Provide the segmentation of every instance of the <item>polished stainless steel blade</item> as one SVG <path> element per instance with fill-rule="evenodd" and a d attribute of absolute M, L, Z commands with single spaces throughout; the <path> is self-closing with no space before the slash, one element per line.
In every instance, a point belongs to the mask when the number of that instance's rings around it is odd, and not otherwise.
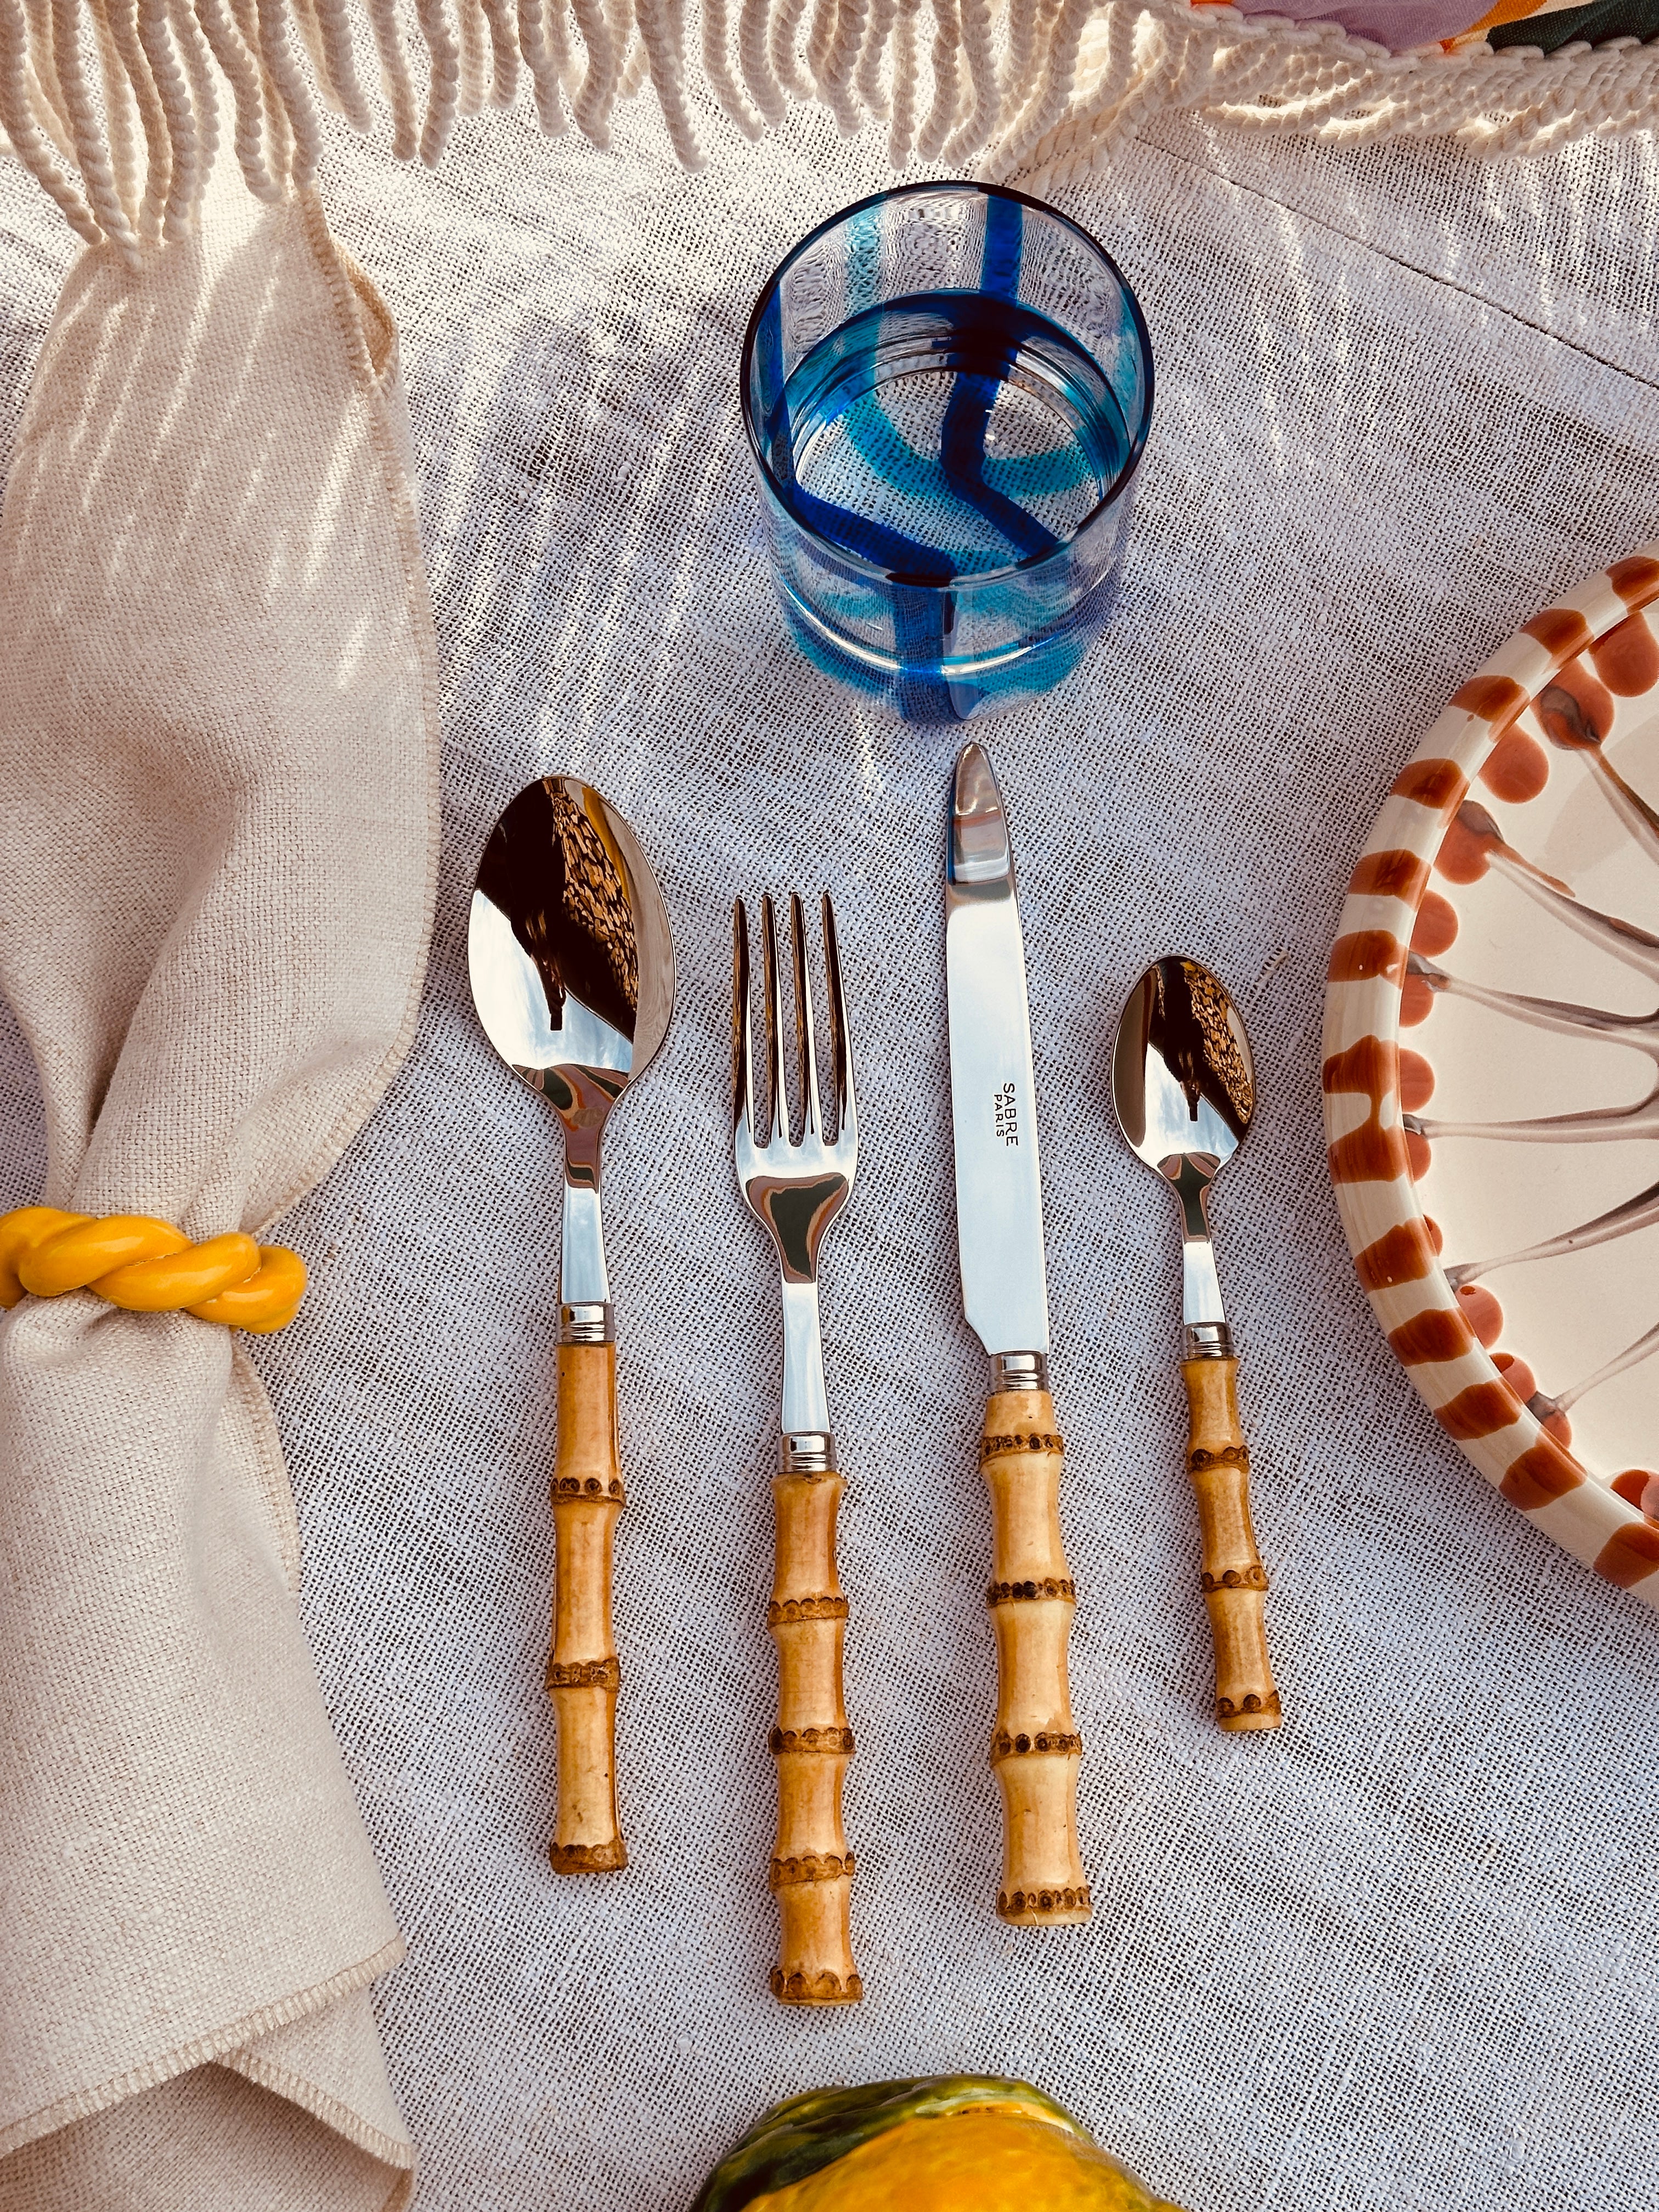
<path fill-rule="evenodd" d="M 945 884 L 947 991 L 960 1261 L 965 1316 L 991 1356 L 1018 1352 L 1046 1355 L 1049 1341 L 1041 1191 L 1024 957 L 1006 817 L 988 757 L 980 744 L 970 743 L 958 757 L 954 778 Z"/>

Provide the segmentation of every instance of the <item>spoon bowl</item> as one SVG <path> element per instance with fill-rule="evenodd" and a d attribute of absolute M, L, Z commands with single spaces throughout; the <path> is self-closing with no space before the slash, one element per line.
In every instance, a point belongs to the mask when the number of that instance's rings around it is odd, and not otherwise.
<path fill-rule="evenodd" d="M 546 777 L 521 790 L 498 820 L 481 860 L 470 918 L 469 962 L 475 1004 L 486 1034 L 501 1058 L 533 1089 L 550 1099 L 565 1128 L 568 1177 L 598 1191 L 599 1143 L 611 1108 L 659 1051 L 672 1018 L 676 981 L 673 944 L 666 908 L 654 875 L 629 824 L 597 791 L 572 777 Z"/>
<path fill-rule="evenodd" d="M 1113 1063 L 1113 1088 L 1116 1112 L 1127 1141 L 1142 1160 L 1180 1189 L 1188 1177 L 1200 1177 L 1205 1188 L 1247 1135 L 1255 1105 L 1253 1064 L 1246 1030 L 1226 990 L 1206 968 L 1174 956 L 1152 963 L 1133 990 L 1120 1020 Z"/>

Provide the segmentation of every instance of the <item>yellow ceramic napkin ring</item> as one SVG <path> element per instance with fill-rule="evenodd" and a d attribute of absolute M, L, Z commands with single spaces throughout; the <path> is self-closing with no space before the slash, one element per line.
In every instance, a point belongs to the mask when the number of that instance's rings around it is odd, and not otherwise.
<path fill-rule="evenodd" d="M 307 1281 L 306 1267 L 299 1255 L 282 1246 L 259 1244 L 238 1231 L 196 1243 L 167 1222 L 134 1213 L 95 1217 L 38 1205 L 0 1215 L 0 1307 L 11 1308 L 27 1291 L 47 1298 L 86 1287 L 123 1309 L 137 1311 L 186 1310 L 204 1320 L 263 1334 L 280 1328 L 293 1318 Z"/>

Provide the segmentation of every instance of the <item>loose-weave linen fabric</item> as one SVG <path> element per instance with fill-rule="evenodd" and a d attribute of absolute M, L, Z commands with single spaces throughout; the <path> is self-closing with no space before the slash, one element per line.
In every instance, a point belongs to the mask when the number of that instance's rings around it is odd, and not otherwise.
<path fill-rule="evenodd" d="M 375 1996 L 430 2212 L 682 2212 L 714 2156 L 772 2098 L 817 2083 L 965 2066 L 1027 2073 L 1064 2098 L 1161 2193 L 1202 2212 L 1650 2212 L 1659 2147 L 1652 1863 L 1656 1622 L 1521 1524 L 1435 1429 L 1379 1339 L 1353 1278 L 1323 1172 L 1317 1066 L 1325 956 L 1350 865 L 1397 763 L 1467 672 L 1551 592 L 1651 534 L 1659 505 L 1659 412 L 1651 382 L 1659 161 L 1643 140 L 1506 175 L 1408 149 L 1344 155 L 1166 125 L 1065 206 L 1103 236 L 1143 294 L 1160 390 L 1121 609 L 1075 684 L 988 736 L 1015 823 L 1028 937 L 1070 1551 L 1082 1598 L 1073 1648 L 1093 1925 L 1036 1935 L 997 1923 L 988 1512 L 974 1461 L 986 1376 L 956 1286 L 939 879 L 950 742 L 866 717 L 793 657 L 772 610 L 736 404 L 737 349 L 760 281 L 811 222 L 882 180 L 877 155 L 818 127 L 688 180 L 644 119 L 610 161 L 474 124 L 437 176 L 334 144 L 325 178 L 334 225 L 381 282 L 400 324 L 446 678 L 446 830 L 434 967 L 412 1058 L 337 1171 L 283 1224 L 316 1272 L 294 1328 L 256 1346 L 300 1492 L 310 1636 L 410 1956 Z M 544 1694 L 558 1152 L 548 1115 L 494 1060 L 470 1010 L 463 942 L 472 868 L 495 811 L 527 777 L 550 768 L 590 774 L 627 811 L 660 868 L 681 950 L 680 1011 L 664 1056 L 613 1122 L 606 1166 L 629 1505 L 618 1534 L 622 1792 L 630 1870 L 573 1883 L 548 1872 L 554 1741 Z M 765 1631 L 778 1340 L 774 1262 L 733 1194 L 725 1104 L 731 896 L 828 882 L 837 894 L 860 1076 L 861 1176 L 824 1269 L 830 1389 L 844 1459 L 855 1944 L 870 1995 L 858 2011 L 801 2017 L 769 1996 L 772 1652 Z M 1214 1732 L 1179 1381 L 1176 1255 L 1166 1200 L 1110 1131 L 1107 1045 L 1121 997 L 1150 955 L 1181 945 L 1236 985 L 1255 1043 L 1262 1118 L 1216 1196 L 1287 1727 L 1247 1744 Z M 21 185 L 6 185 L 0 331 L 27 357 L 58 252 Z M 36 1113 L 18 1048 L 7 1063 L 9 1192 L 38 1187 Z"/>
<path fill-rule="evenodd" d="M 79 261 L 55 313 L 11 465 L 0 534 L 0 810 L 4 820 L 0 980 L 43 1081 L 48 1147 L 9 1158 L 5 1199 L 162 1215 L 198 1237 L 263 1225 L 311 1187 L 360 1127 L 413 1035 L 436 863 L 436 676 L 390 321 L 303 202 L 264 210 L 234 192 L 202 235 L 134 277 L 107 246 Z M 19 1306 L 0 1326 L 0 2200 L 9 2212 L 386 2212 L 408 2199 L 412 2150 L 387 2084 L 366 1986 L 403 1951 L 324 1709 L 295 1602 L 299 1535 L 270 1406 L 239 1339 L 185 1315 L 133 1316 L 81 1294 Z"/>

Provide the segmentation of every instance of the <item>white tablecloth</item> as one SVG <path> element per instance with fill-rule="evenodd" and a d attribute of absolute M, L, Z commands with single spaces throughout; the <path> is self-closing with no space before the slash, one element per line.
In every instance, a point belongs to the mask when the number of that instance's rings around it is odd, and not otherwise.
<path fill-rule="evenodd" d="M 959 1315 L 945 1072 L 939 868 L 950 741 L 868 718 L 796 659 L 772 611 L 735 397 L 738 346 L 760 279 L 811 222 L 885 180 L 874 143 L 841 143 L 826 118 L 685 177 L 643 113 L 607 157 L 496 117 L 469 122 L 436 176 L 337 141 L 325 174 L 331 215 L 399 316 L 446 672 L 447 856 L 422 1036 L 383 1110 L 286 1231 L 315 1270 L 299 1322 L 258 1346 L 299 1491 L 317 1662 L 411 1954 L 378 1996 L 394 2081 L 424 2150 L 423 2212 L 679 2212 L 718 2152 L 772 2099 L 821 2082 L 963 2069 L 1025 2074 L 1058 2094 L 1157 2189 L 1198 2211 L 1652 2212 L 1659 2166 L 1656 1865 L 1659 1620 L 1565 1558 L 1483 1486 L 1395 1368 L 1354 1282 L 1322 1168 L 1318 1045 L 1325 955 L 1353 854 L 1401 758 L 1461 678 L 1553 590 L 1654 533 L 1659 507 L 1654 350 L 1659 155 L 1648 138 L 1503 171 L 1431 149 L 1318 150 L 1164 124 L 1066 206 L 1102 235 L 1141 291 L 1158 349 L 1159 398 L 1120 612 L 1073 686 L 990 732 L 1023 866 L 1070 1551 L 1082 1599 L 1073 1648 L 1093 1925 L 1033 1935 L 997 1923 L 988 1510 L 975 1462 L 984 1364 Z M 587 775 L 625 809 L 659 865 L 680 949 L 680 1011 L 663 1060 L 613 1124 L 606 1170 L 630 1504 L 617 1544 L 626 1875 L 558 1882 L 546 1866 L 554 1734 L 544 1695 L 558 1164 L 555 1125 L 493 1060 L 470 1010 L 463 928 L 475 857 L 500 804 L 546 769 Z M 730 902 L 736 892 L 824 884 L 839 900 L 861 1087 L 863 1169 L 825 1283 L 830 1388 L 849 1484 L 842 1538 L 861 2009 L 803 2017 L 770 1998 L 770 1462 L 780 1344 L 774 1262 L 734 1196 L 726 1130 Z M 1287 1727 L 1267 1739 L 1215 1731 L 1179 1398 L 1173 1222 L 1109 1123 L 1107 1048 L 1121 998 L 1149 956 L 1182 947 L 1236 985 L 1256 1046 L 1261 1121 L 1217 1198 Z M 9 431 L 72 240 L 0 155 L 0 439 Z M 25 1050 L 0 1034 L 0 1205 L 35 1195 L 43 1142 Z"/>

